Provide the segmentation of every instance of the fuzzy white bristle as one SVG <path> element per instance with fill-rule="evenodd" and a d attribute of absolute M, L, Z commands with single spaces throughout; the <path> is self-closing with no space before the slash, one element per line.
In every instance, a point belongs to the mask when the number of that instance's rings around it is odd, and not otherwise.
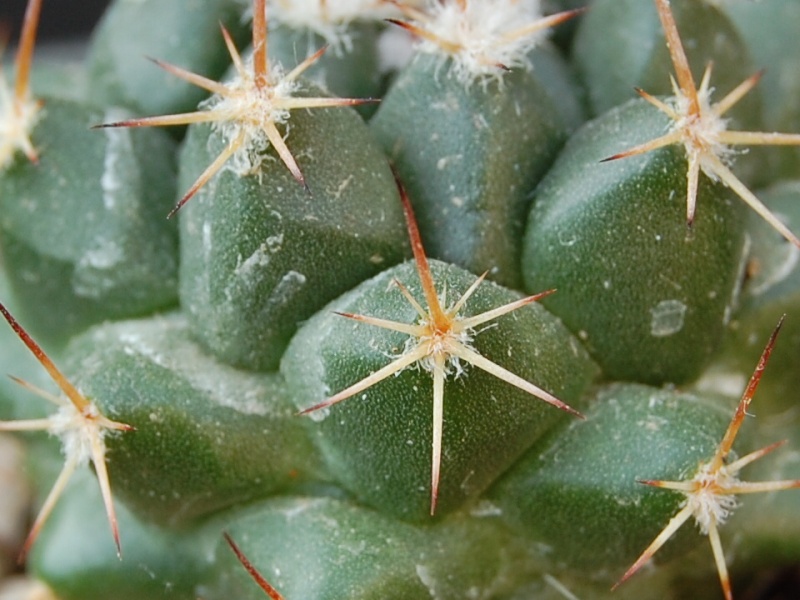
<path fill-rule="evenodd" d="M 700 167 L 704 174 L 714 181 L 719 179 L 715 167 L 710 166 L 706 157 L 710 153 L 726 162 L 730 161 L 735 152 L 728 146 L 720 141 L 721 134 L 727 130 L 728 119 L 717 116 L 711 105 L 710 95 L 713 90 L 700 89 L 697 93 L 700 108 L 699 115 L 689 115 L 690 101 L 680 91 L 676 91 L 674 106 L 677 113 L 684 116 L 673 124 L 673 130 L 684 130 L 687 134 L 684 139 L 687 155 L 697 152 L 700 158 Z"/>
<path fill-rule="evenodd" d="M 4 168 L 10 164 L 18 151 L 27 152 L 30 148 L 30 134 L 36 124 L 43 114 L 39 102 L 30 98 L 16 104 L 5 81 L 0 72 L 0 169 Z"/>
<path fill-rule="evenodd" d="M 286 124 L 290 116 L 289 110 L 275 106 L 275 100 L 290 98 L 300 85 L 294 81 L 286 81 L 281 67 L 277 65 L 270 65 L 271 79 L 278 84 L 258 88 L 253 77 L 252 56 L 247 64 L 245 77 L 237 75 L 225 84 L 230 91 L 226 96 L 214 95 L 200 104 L 200 108 L 216 113 L 220 117 L 212 123 L 212 127 L 228 142 L 235 139 L 243 132 L 245 137 L 242 146 L 231 158 L 225 167 L 240 175 L 247 175 L 258 171 L 263 161 L 268 157 L 265 153 L 271 144 L 265 129 L 266 123 Z"/>
<path fill-rule="evenodd" d="M 723 466 L 715 473 L 709 472 L 709 465 L 704 465 L 693 480 L 699 484 L 699 490 L 687 494 L 687 503 L 691 508 L 692 514 L 701 532 L 706 536 L 711 527 L 722 525 L 730 514 L 736 508 L 737 503 L 734 495 L 719 493 L 734 486 L 740 481 Z"/>
<path fill-rule="evenodd" d="M 51 418 L 49 432 L 61 440 L 63 453 L 67 456 L 76 460 L 79 466 L 86 464 L 92 459 L 92 439 L 96 436 L 101 440 L 105 433 L 105 428 L 99 425 L 95 419 L 100 416 L 99 410 L 91 403 L 87 410 L 87 414 L 83 414 L 76 409 L 74 405 L 69 404 L 61 407 Z"/>
<path fill-rule="evenodd" d="M 434 2 L 429 9 L 430 21 L 423 25 L 431 34 L 454 49 L 451 53 L 439 43 L 426 39 L 420 43 L 420 51 L 452 57 L 452 75 L 464 83 L 470 83 L 479 79 L 490 78 L 501 79 L 505 68 L 531 67 L 527 54 L 541 39 L 543 33 L 507 38 L 510 34 L 531 23 L 542 18 L 539 0 L 470 0 L 462 7 L 456 2 L 450 1 L 442 3 Z"/>
<path fill-rule="evenodd" d="M 416 348 L 421 343 L 429 343 L 429 354 L 419 361 L 419 365 L 425 370 L 432 373 L 439 369 L 435 361 L 435 354 L 446 356 L 443 373 L 447 377 L 453 375 L 456 379 L 465 373 L 465 369 L 459 356 L 450 353 L 448 341 L 458 346 L 466 347 L 470 350 L 475 351 L 471 343 L 472 339 L 467 333 L 449 332 L 445 334 L 437 334 L 433 336 L 426 336 L 415 339 L 409 338 L 412 342 L 410 348 Z"/>

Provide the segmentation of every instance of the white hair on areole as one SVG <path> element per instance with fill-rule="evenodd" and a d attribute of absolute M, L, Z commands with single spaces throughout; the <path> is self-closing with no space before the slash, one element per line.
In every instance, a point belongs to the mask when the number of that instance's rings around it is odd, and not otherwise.
<path fill-rule="evenodd" d="M 467 85 L 478 79 L 493 78 L 500 80 L 505 72 L 503 68 L 532 68 L 527 56 L 531 49 L 537 45 L 546 33 L 542 32 L 508 39 L 507 36 L 542 18 L 539 0 L 468 0 L 463 8 L 456 2 L 432 2 L 430 9 L 431 20 L 425 26 L 428 31 L 447 45 L 452 45 L 456 50 L 450 52 L 439 43 L 425 39 L 418 46 L 421 51 L 441 55 L 445 58 L 452 57 L 451 74 Z"/>
<path fill-rule="evenodd" d="M 692 514 L 698 527 L 703 535 L 707 535 L 712 527 L 720 526 L 724 524 L 727 518 L 738 505 L 734 494 L 724 494 L 719 492 L 737 486 L 741 482 L 723 466 L 715 472 L 710 471 L 711 462 L 702 466 L 693 481 L 700 484 L 699 489 L 688 494 L 686 502 L 691 508 Z"/>
<path fill-rule="evenodd" d="M 23 151 L 30 142 L 29 137 L 31 132 L 43 114 L 40 103 L 30 97 L 20 101 L 15 100 L 12 91 L 3 78 L 2 68 L 0 68 L 0 169 L 10 165 L 17 151 Z"/>
<path fill-rule="evenodd" d="M 76 461 L 77 466 L 87 465 L 92 459 L 92 440 L 97 439 L 101 444 L 107 430 L 95 420 L 102 415 L 95 404 L 90 404 L 83 413 L 70 404 L 66 404 L 50 417 L 49 433 L 59 438 L 62 443 L 62 450 L 64 455 Z"/>
<path fill-rule="evenodd" d="M 720 138 L 721 134 L 727 130 L 728 120 L 715 114 L 710 97 L 713 89 L 700 88 L 697 92 L 697 99 L 701 109 L 698 117 L 690 114 L 690 100 L 676 87 L 673 105 L 677 113 L 684 116 L 674 122 L 671 130 L 685 130 L 689 135 L 684 142 L 688 155 L 691 149 L 700 150 L 700 166 L 703 172 L 713 181 L 718 181 L 719 177 L 714 166 L 710 164 L 704 149 L 710 152 L 716 157 L 722 159 L 725 163 L 730 164 L 735 153 L 733 149 L 723 143 Z M 689 136 L 700 146 L 695 148 Z"/>
<path fill-rule="evenodd" d="M 271 145 L 264 125 L 269 122 L 282 125 L 287 124 L 291 113 L 288 109 L 275 106 L 271 100 L 290 98 L 299 87 L 299 83 L 295 81 L 286 81 L 282 68 L 278 65 L 270 65 L 270 70 L 277 84 L 273 87 L 261 90 L 256 85 L 252 75 L 252 55 L 245 59 L 247 77 L 242 78 L 238 73 L 225 84 L 232 92 L 227 96 L 213 95 L 198 106 L 202 109 L 218 113 L 223 116 L 211 124 L 212 128 L 220 134 L 226 142 L 236 139 L 243 130 L 245 135 L 245 141 L 236 153 L 234 153 L 226 167 L 239 175 L 249 175 L 258 171 L 263 161 L 270 156 L 265 152 Z"/>

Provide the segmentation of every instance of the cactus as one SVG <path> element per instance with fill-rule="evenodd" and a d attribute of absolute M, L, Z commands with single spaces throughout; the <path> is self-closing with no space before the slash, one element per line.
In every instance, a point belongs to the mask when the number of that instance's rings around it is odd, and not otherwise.
<path fill-rule="evenodd" d="M 0 383 L 0 431 L 24 430 L 36 517 L 17 549 L 28 573 L 61 599 L 453 599 L 754 597 L 765 572 L 796 569 L 800 556 L 798 379 L 800 183 L 796 180 L 800 119 L 793 67 L 800 16 L 794 0 L 755 4 L 739 0 L 593 0 L 585 8 L 564 0 L 517 0 L 366 1 L 114 0 L 93 36 L 83 71 L 60 73 L 32 58 L 42 0 L 30 0 L 14 63 L 0 81 L 0 312 L 11 327 L 0 329 L 0 364 L 13 378 Z"/>

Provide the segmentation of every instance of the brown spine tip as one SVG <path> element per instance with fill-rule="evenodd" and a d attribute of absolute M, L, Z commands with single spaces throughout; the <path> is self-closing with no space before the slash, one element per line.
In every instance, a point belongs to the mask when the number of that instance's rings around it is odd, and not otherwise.
<path fill-rule="evenodd" d="M 602 159 L 597 162 L 602 163 L 604 163 L 613 161 L 618 160 L 627 156 L 626 152 L 621 152 L 608 157 Z"/>

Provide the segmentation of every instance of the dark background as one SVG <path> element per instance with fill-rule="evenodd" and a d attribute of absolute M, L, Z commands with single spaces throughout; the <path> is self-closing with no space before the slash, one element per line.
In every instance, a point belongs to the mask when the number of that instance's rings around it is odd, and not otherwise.
<path fill-rule="evenodd" d="M 61 40 L 85 37 L 92 29 L 111 0 L 43 0 L 38 38 L 44 40 Z M 10 34 L 13 48 L 20 33 L 27 0 L 0 0 L 0 23 Z"/>

